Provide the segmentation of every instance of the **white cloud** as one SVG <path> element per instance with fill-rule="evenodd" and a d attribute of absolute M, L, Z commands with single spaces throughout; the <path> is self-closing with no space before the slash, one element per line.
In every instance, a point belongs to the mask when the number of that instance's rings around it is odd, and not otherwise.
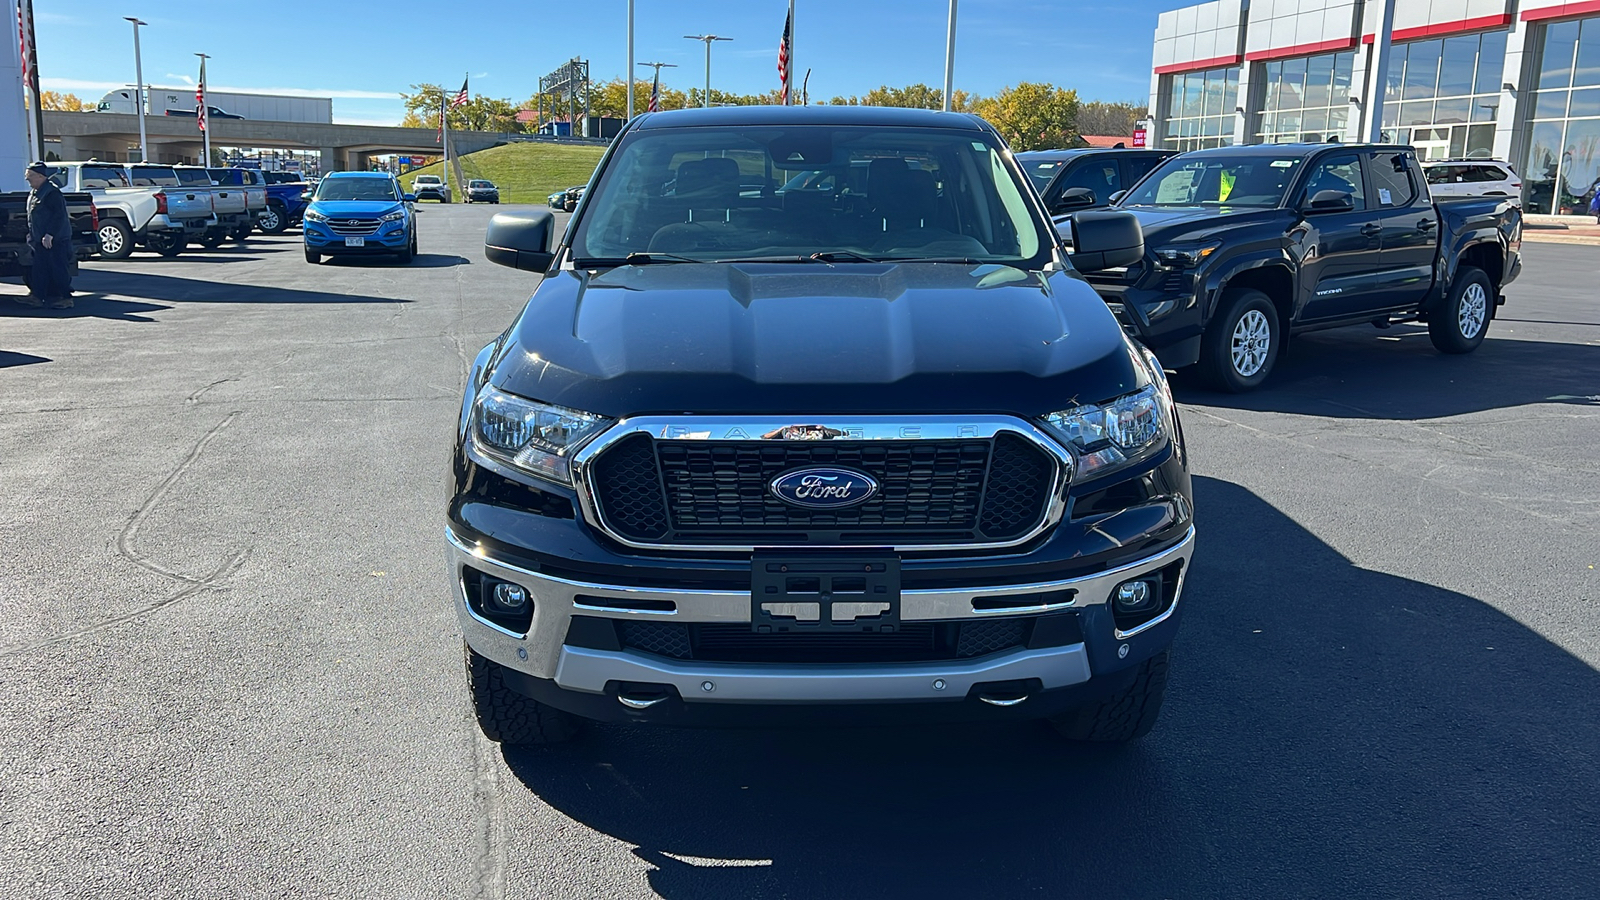
<path fill-rule="evenodd" d="M 192 77 L 184 75 L 178 75 L 169 73 L 163 77 L 182 82 L 184 85 L 192 87 L 196 85 L 196 80 Z"/>
<path fill-rule="evenodd" d="M 328 90 L 276 87 L 248 87 L 226 86 L 212 84 L 209 89 L 214 92 L 275 94 L 288 96 L 344 99 L 399 100 L 399 91 Z M 63 78 L 41 77 L 41 87 L 48 90 L 67 91 L 107 91 L 128 87 L 129 83 L 121 82 L 93 81 Z M 188 82 L 187 86 L 193 86 L 193 80 L 186 76 L 170 75 L 166 77 Z M 154 89 L 165 89 L 165 86 L 156 85 Z"/>

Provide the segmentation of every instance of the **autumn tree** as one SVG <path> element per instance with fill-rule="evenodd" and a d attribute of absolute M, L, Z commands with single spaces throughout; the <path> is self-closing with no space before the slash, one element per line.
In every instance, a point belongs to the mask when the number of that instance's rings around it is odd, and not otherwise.
<path fill-rule="evenodd" d="M 1147 116 L 1147 103 L 1142 101 L 1118 102 L 1092 101 L 1081 104 L 1078 114 L 1077 123 L 1079 134 L 1117 136 L 1131 136 L 1138 121 Z"/>
<path fill-rule="evenodd" d="M 1014 151 L 1073 147 L 1079 140 L 1078 116 L 1080 104 L 1075 91 L 1058 88 L 1050 84 L 1022 82 L 1016 86 L 1004 88 L 996 97 L 979 100 L 972 110 L 994 125 Z"/>
<path fill-rule="evenodd" d="M 477 93 L 464 105 L 451 107 L 448 111 L 448 127 L 455 130 L 498 131 L 517 131 L 519 127 L 515 120 L 517 109 L 508 98 L 492 98 Z M 438 127 L 438 111 L 447 95 L 445 89 L 436 83 L 411 84 L 411 91 L 400 93 L 406 110 L 401 127 Z M 452 91 L 448 95 L 453 97 L 456 92 Z"/>
<path fill-rule="evenodd" d="M 40 105 L 43 110 L 78 112 L 92 111 L 93 107 L 80 97 L 74 94 L 51 91 L 43 91 L 40 95 Z"/>
<path fill-rule="evenodd" d="M 828 101 L 828 105 L 859 105 L 889 107 L 916 108 L 939 110 L 943 108 L 943 90 L 921 83 L 902 87 L 892 87 L 884 85 L 867 92 L 864 96 L 837 96 Z M 953 93 L 953 109 L 957 111 L 970 111 L 979 98 L 965 91 L 957 90 Z"/>

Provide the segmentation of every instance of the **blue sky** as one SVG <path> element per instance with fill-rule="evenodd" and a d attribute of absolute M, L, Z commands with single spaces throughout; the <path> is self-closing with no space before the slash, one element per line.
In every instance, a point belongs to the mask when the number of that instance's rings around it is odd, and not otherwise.
<path fill-rule="evenodd" d="M 332 96 L 336 121 L 394 124 L 403 112 L 396 93 L 421 80 L 455 85 L 470 71 L 473 92 L 523 101 L 537 89 L 538 78 L 574 55 L 588 57 L 596 81 L 624 75 L 626 0 L 466 0 L 380 4 L 345 0 L 253 6 L 118 0 L 34 0 L 43 86 L 96 100 L 107 90 L 134 81 L 131 26 L 120 17 L 134 14 L 150 24 L 140 31 L 146 81 L 168 87 L 193 82 L 197 51 L 211 53 L 208 71 L 212 89 Z M 1128 100 L 1147 97 L 1155 16 L 1195 0 L 1125 0 L 1121 3 L 1065 0 L 960 0 L 955 87 L 984 95 L 1027 79 L 1077 89 L 1083 99 Z M 796 48 L 799 73 L 811 67 L 811 98 L 863 93 L 882 84 L 942 83 L 946 0 L 796 0 Z M 673 62 L 680 68 L 664 70 L 663 81 L 681 89 L 704 83 L 704 46 L 680 36 L 710 32 L 735 38 L 713 48 L 712 87 L 748 94 L 776 86 L 776 52 L 788 0 L 636 0 L 635 61 Z"/>

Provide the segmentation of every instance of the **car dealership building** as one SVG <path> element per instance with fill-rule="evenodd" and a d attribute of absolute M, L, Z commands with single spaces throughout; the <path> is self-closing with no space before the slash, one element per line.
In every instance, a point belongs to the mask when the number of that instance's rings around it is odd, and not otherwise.
<path fill-rule="evenodd" d="M 1182 150 L 1249 143 L 1372 139 L 1413 145 L 1423 159 L 1499 158 L 1508 160 L 1522 177 L 1525 209 L 1532 213 L 1583 213 L 1600 180 L 1600 0 L 1216 0 L 1160 14 L 1155 35 L 1151 99 L 1150 145 Z M 1388 16 L 1392 41 L 1382 41 Z"/>

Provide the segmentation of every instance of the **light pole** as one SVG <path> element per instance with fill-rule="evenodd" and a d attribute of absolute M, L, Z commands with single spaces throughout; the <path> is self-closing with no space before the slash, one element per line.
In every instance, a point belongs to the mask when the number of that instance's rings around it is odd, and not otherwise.
<path fill-rule="evenodd" d="M 711 47 L 713 41 L 732 41 L 731 37 L 724 37 L 711 34 L 705 35 L 689 35 L 683 36 L 687 39 L 703 41 L 705 45 L 706 60 L 705 65 L 705 90 L 703 107 L 707 108 L 711 107 L 710 93 L 710 83 Z"/>
<path fill-rule="evenodd" d="M 957 11 L 957 0 L 950 0 L 947 30 L 947 41 L 943 98 L 943 110 L 947 112 L 953 110 L 953 73 Z"/>
<path fill-rule="evenodd" d="M 634 116 L 635 107 L 633 86 L 634 78 L 633 71 L 635 67 L 634 56 L 634 0 L 628 0 L 627 7 L 626 38 L 627 42 L 626 65 L 626 121 L 630 121 Z"/>
<path fill-rule="evenodd" d="M 205 60 L 210 58 L 208 54 L 197 52 L 193 54 L 201 59 L 201 76 L 197 96 L 197 122 L 203 123 L 202 131 L 203 139 L 204 166 L 212 166 L 208 91 L 206 87 Z"/>
<path fill-rule="evenodd" d="M 659 89 L 659 69 L 665 67 L 678 67 L 674 64 L 661 62 L 646 62 L 636 64 L 640 67 L 651 67 L 654 71 L 654 75 L 652 85 L 652 98 L 654 99 Z"/>
<path fill-rule="evenodd" d="M 133 25 L 136 69 L 136 101 L 140 135 L 140 162 L 148 161 L 147 146 L 147 137 L 145 117 L 145 90 L 142 75 L 142 60 L 140 51 L 139 32 L 139 27 L 148 24 L 135 17 L 123 17 Z"/>

